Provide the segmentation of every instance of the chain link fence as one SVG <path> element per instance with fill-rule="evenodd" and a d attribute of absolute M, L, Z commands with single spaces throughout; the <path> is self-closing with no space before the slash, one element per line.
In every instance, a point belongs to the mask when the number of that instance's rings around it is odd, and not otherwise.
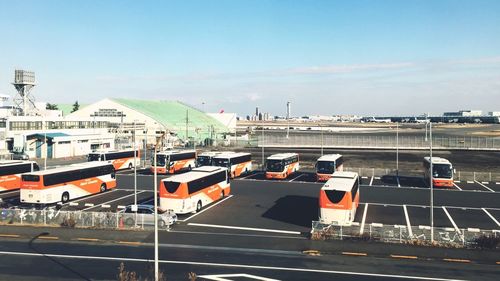
<path fill-rule="evenodd" d="M 430 144 L 428 140 L 425 136 L 401 136 L 397 138 L 394 136 L 360 135 L 332 135 L 330 134 L 321 136 L 321 134 L 290 134 L 287 138 L 280 134 L 254 135 L 253 139 L 243 143 L 248 146 L 255 144 L 259 147 L 293 147 L 316 148 L 320 147 L 329 148 L 373 148 L 396 149 L 397 146 L 400 149 L 429 149 Z M 474 137 L 436 136 L 432 138 L 434 149 L 455 149 L 478 150 L 500 150 L 500 137 Z"/>
<path fill-rule="evenodd" d="M 500 236 L 500 230 L 483 230 L 474 228 L 460 229 L 434 227 L 434 238 L 432 242 L 431 237 L 431 228 L 428 226 L 415 226 L 395 225 L 386 225 L 374 223 L 365 225 L 361 227 L 358 222 L 348 226 L 329 224 L 324 224 L 318 221 L 312 221 L 311 239 L 316 240 L 353 240 L 376 241 L 395 243 L 401 243 L 419 245 L 436 245 L 448 247 L 476 247 L 483 248 L 487 246 L 497 247 Z M 493 245 L 488 245 L 488 239 L 494 241 Z"/>
<path fill-rule="evenodd" d="M 97 212 L 75 211 L 63 211 L 50 208 L 52 209 L 35 210 L 29 209 L 0 209 L 0 225 L 31 225 L 54 226 L 81 228 L 106 229 L 154 229 L 154 224 L 153 215 L 117 212 Z M 170 218 L 159 218 L 158 222 L 159 228 L 167 230 L 175 223 L 176 219 Z"/>

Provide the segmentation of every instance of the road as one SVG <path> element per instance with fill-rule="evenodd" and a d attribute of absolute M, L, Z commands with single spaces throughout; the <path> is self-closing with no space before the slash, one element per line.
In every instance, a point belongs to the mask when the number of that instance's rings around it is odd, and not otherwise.
<path fill-rule="evenodd" d="M 281 250 L 254 248 L 249 244 L 238 247 L 199 246 L 194 240 L 189 244 L 172 243 L 169 237 L 183 235 L 177 233 L 161 237 L 159 250 L 160 268 L 168 280 L 188 280 L 187 274 L 192 271 L 199 276 L 235 274 L 246 274 L 270 279 L 255 279 L 263 280 L 409 280 L 495 280 L 500 272 L 498 266 L 481 264 L 466 264 L 437 260 L 415 260 L 399 258 L 390 258 L 350 256 L 346 254 L 311 256 L 296 250 Z M 0 280 L 116 280 L 119 265 L 123 261 L 127 270 L 134 271 L 143 277 L 147 275 L 152 264 L 153 246 L 149 243 L 135 245 L 66 241 L 49 241 L 38 238 L 2 240 L 0 247 Z M 226 280 L 253 280 L 239 277 Z M 201 277 L 197 280 L 218 280 Z"/>

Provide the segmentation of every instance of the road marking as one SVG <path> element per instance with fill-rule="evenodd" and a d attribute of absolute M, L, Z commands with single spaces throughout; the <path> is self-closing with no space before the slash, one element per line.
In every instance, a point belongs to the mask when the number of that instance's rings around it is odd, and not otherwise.
<path fill-rule="evenodd" d="M 99 241 L 99 239 L 93 238 L 76 238 L 77 241 L 84 241 L 91 242 L 95 242 Z"/>
<path fill-rule="evenodd" d="M 204 209 L 199 212 L 198 212 L 183 220 L 177 220 L 180 222 L 185 222 L 189 220 L 194 217 L 195 217 L 200 214 L 225 201 L 233 197 L 233 195 L 231 195 L 227 197 L 221 200 L 220 200 L 214 204 Z"/>
<path fill-rule="evenodd" d="M 369 204 L 367 203 L 365 203 L 365 208 L 364 208 L 362 220 L 360 230 L 360 234 L 363 234 L 364 229 L 365 225 L 365 223 L 368 207 Z"/>
<path fill-rule="evenodd" d="M 383 207 L 390 206 L 401 207 L 404 205 L 400 204 L 393 204 L 383 203 L 365 202 L 360 202 L 360 204 L 364 204 L 369 203 L 370 205 L 381 206 L 385 206 Z M 453 209 L 473 210 L 480 210 L 483 208 L 475 207 L 470 207 L 452 206 L 445 206 L 445 207 Z M 425 208 L 429 208 L 429 206 L 427 205 L 420 205 L 406 204 L 407 207 Z M 499 210 L 500 212 L 500 208 L 494 208 L 488 207 L 488 209 L 493 210 Z M 435 205 L 435 208 L 439 207 L 443 207 Z"/>
<path fill-rule="evenodd" d="M 400 183 L 399 176 L 396 177 L 397 181 L 397 186 L 400 187 L 401 187 Z"/>
<path fill-rule="evenodd" d="M 363 179 L 369 179 L 367 178 L 369 177 L 365 176 L 360 177 Z"/>
<path fill-rule="evenodd" d="M 454 183 L 460 183 L 462 181 L 456 180 L 455 179 Z"/>
<path fill-rule="evenodd" d="M 292 182 L 301 177 L 305 175 L 306 174 L 301 174 L 296 177 L 290 180 L 289 182 Z"/>
<path fill-rule="evenodd" d="M 496 192 L 494 190 L 488 187 L 484 184 L 480 182 L 476 181 L 476 183 L 483 187 L 492 192 Z"/>
<path fill-rule="evenodd" d="M 367 256 L 367 253 L 353 252 L 342 252 L 342 255 L 355 256 Z"/>
<path fill-rule="evenodd" d="M 457 184 L 453 183 L 454 186 L 458 189 L 462 191 L 462 187 L 461 189 Z"/>
<path fill-rule="evenodd" d="M 410 279 L 419 280 L 448 281 L 463 281 L 465 280 L 417 276 L 403 275 L 387 274 L 360 272 L 327 270 L 306 268 L 288 267 L 278 267 L 254 265 L 242 264 L 218 263 L 188 261 L 176 260 L 159 260 L 160 263 L 167 264 L 173 264 L 192 265 L 212 267 L 238 268 L 253 269 L 278 271 L 299 272 L 332 274 L 358 276 L 364 276 L 388 278 Z M 14 256 L 29 256 L 59 258 L 74 259 L 93 260 L 116 261 L 139 262 L 153 263 L 154 261 L 150 259 L 139 258 L 121 257 L 99 256 L 70 255 L 58 254 L 37 253 L 0 251 L 0 254 Z"/>
<path fill-rule="evenodd" d="M 406 259 L 418 259 L 418 257 L 416 256 L 399 255 L 395 255 L 391 254 L 390 256 L 391 258 Z"/>
<path fill-rule="evenodd" d="M 126 207 L 127 206 L 119 205 L 118 204 L 117 209 L 125 209 Z"/>
<path fill-rule="evenodd" d="M 374 178 L 373 175 L 370 180 L 369 186 L 372 186 Z"/>
<path fill-rule="evenodd" d="M 134 196 L 134 193 L 130 194 L 111 200 L 103 203 L 102 204 L 102 205 L 111 203 L 116 201 L 121 200 L 128 197 Z M 95 206 L 92 204 L 93 205 L 88 208 L 83 209 L 82 211 L 87 211 L 87 210 L 99 207 L 99 205 Z M 140 191 L 142 192 L 137 192 L 137 195 L 142 193 L 145 191 Z"/>
<path fill-rule="evenodd" d="M 259 172 L 257 173 L 248 175 L 244 177 L 240 177 L 239 179 L 246 179 L 250 177 L 259 175 L 264 174 L 263 172 Z"/>
<path fill-rule="evenodd" d="M 467 181 L 468 184 L 473 184 L 475 182 L 473 181 Z"/>
<path fill-rule="evenodd" d="M 374 177 L 375 179 L 380 180 L 382 178 L 380 177 Z"/>
<path fill-rule="evenodd" d="M 488 184 L 490 183 L 486 181 L 484 181 L 480 183 L 484 184 Z"/>
<path fill-rule="evenodd" d="M 448 211 L 443 205 L 442 208 L 445 213 L 449 219 L 453 226 L 456 232 L 461 235 L 461 231 L 460 230 L 451 216 Z"/>
<path fill-rule="evenodd" d="M 126 241 L 118 241 L 118 244 L 134 245 L 141 245 L 142 243 L 142 242 Z"/>
<path fill-rule="evenodd" d="M 263 277 L 249 274 L 243 274 L 239 273 L 241 274 L 223 274 L 205 275 L 197 276 L 198 278 L 202 278 L 207 280 L 222 281 L 231 281 L 236 280 L 231 278 L 233 278 L 236 277 L 237 279 L 242 278 L 253 280 L 270 281 L 279 281 L 281 280 Z"/>
<path fill-rule="evenodd" d="M 467 259 L 455 259 L 449 258 L 445 258 L 442 260 L 449 262 L 453 262 L 466 263 L 470 263 L 471 261 Z"/>
<path fill-rule="evenodd" d="M 109 208 L 112 206 L 107 204 L 103 204 L 102 203 L 101 208 Z"/>
<path fill-rule="evenodd" d="M 77 202 L 69 202 L 69 206 L 77 206 L 80 204 Z"/>
<path fill-rule="evenodd" d="M 500 185 L 500 182 L 496 182 L 497 185 Z"/>
<path fill-rule="evenodd" d="M 218 232 L 196 231 L 185 231 L 171 230 L 170 232 L 174 233 L 193 234 L 213 235 L 220 236 L 230 236 L 251 237 L 269 238 L 286 239 L 294 239 L 303 240 L 307 240 L 309 239 L 302 236 L 296 237 L 298 236 L 281 236 L 273 235 L 251 234 L 230 233 L 224 232 Z"/>
<path fill-rule="evenodd" d="M 95 205 L 92 203 L 85 203 L 84 206 L 87 207 L 92 207 Z M 86 210 L 85 208 L 84 210 Z"/>
<path fill-rule="evenodd" d="M 499 226 L 500 228 L 500 222 L 484 208 L 480 208 L 497 224 L 497 226 Z"/>
<path fill-rule="evenodd" d="M 411 237 L 413 237 L 413 234 L 411 225 L 407 209 L 406 205 L 403 205 L 404 212 L 406 220 L 406 222 L 410 238 Z"/>
<path fill-rule="evenodd" d="M 21 235 L 13 234 L 0 234 L 0 237 L 4 237 L 15 238 L 19 238 L 20 236 Z"/>
<path fill-rule="evenodd" d="M 293 234 L 300 235 L 301 233 L 302 232 L 294 231 L 281 230 L 271 229 L 260 228 L 242 227 L 233 226 L 217 225 L 209 224 L 193 223 L 189 223 L 186 225 L 195 226 L 207 227 L 218 228 L 228 229 L 245 230 L 263 232 L 281 233 L 288 234 Z"/>
<path fill-rule="evenodd" d="M 55 236 L 38 236 L 37 238 L 41 239 L 52 240 L 58 240 L 59 238 Z"/>

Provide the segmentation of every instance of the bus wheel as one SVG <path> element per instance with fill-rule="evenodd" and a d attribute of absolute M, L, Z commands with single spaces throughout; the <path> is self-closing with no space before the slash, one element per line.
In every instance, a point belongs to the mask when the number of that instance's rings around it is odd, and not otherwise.
<path fill-rule="evenodd" d="M 192 168 L 190 164 L 188 167 L 188 171 L 191 171 Z"/>
<path fill-rule="evenodd" d="M 107 189 L 107 187 L 105 183 L 101 184 L 100 188 L 100 192 L 105 192 Z"/>
<path fill-rule="evenodd" d="M 196 212 L 199 212 L 201 210 L 202 206 L 202 202 L 200 201 L 198 201 L 196 208 Z"/>
<path fill-rule="evenodd" d="M 130 162 L 128 168 L 131 169 L 133 168 L 132 162 L 131 164 Z"/>
<path fill-rule="evenodd" d="M 220 198 L 222 198 L 220 199 L 224 198 L 225 194 L 223 189 L 221 192 Z"/>
<path fill-rule="evenodd" d="M 69 194 L 68 192 L 64 192 L 62 195 L 61 200 L 62 203 L 65 203 L 69 201 Z"/>
<path fill-rule="evenodd" d="M 134 225 L 134 220 L 131 218 L 127 218 L 125 221 L 125 223 L 127 226 L 131 226 Z"/>

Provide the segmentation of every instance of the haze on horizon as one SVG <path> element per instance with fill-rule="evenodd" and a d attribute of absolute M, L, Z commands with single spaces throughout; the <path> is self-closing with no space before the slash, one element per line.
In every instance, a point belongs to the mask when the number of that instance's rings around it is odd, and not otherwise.
<path fill-rule="evenodd" d="M 209 111 L 236 112 L 243 116 L 254 112 L 256 105 L 263 111 L 284 116 L 286 101 L 292 101 L 292 115 L 317 114 L 405 115 L 434 114 L 462 109 L 500 110 L 500 1 L 477 0 L 291 1 L 34 1 L 4 1 L 0 10 L 0 32 L 2 36 L 0 63 L 0 93 L 12 95 L 16 92 L 11 84 L 16 68 L 35 71 L 38 84 L 33 91 L 37 100 L 53 103 L 89 103 L 108 97 L 179 100 Z"/>

